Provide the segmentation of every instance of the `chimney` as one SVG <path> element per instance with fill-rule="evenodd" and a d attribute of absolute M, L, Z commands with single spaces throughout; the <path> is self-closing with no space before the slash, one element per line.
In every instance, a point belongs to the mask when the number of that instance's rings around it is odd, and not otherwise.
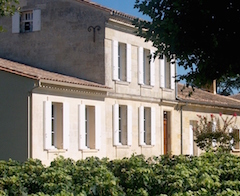
<path fill-rule="evenodd" d="M 216 80 L 217 79 L 213 80 L 212 84 L 207 84 L 203 87 L 202 88 L 202 89 L 212 93 L 215 94 L 216 94 L 217 90 L 217 87 Z"/>

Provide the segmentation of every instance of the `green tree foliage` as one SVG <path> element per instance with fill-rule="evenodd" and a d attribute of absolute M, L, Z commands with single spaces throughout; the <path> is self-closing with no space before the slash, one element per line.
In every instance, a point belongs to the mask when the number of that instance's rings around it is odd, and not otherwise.
<path fill-rule="evenodd" d="M 170 59 L 172 54 L 175 54 L 179 65 L 184 67 L 185 69 L 190 68 L 189 72 L 178 77 L 178 79 L 186 79 L 187 84 L 202 86 L 207 83 L 211 83 L 214 79 L 219 79 L 224 76 L 231 77 L 236 77 L 240 72 L 239 66 L 240 62 L 237 48 L 240 43 L 240 29 L 237 24 L 240 22 L 240 1 L 228 0 L 215 1 L 199 0 L 135 0 L 135 8 L 152 19 L 149 21 L 135 20 L 134 24 L 137 28 L 138 35 L 146 39 L 146 41 L 152 41 L 157 50 L 156 54 L 160 56 L 165 55 Z"/>
<path fill-rule="evenodd" d="M 233 89 L 238 91 L 239 93 L 240 87 L 240 77 L 238 74 L 236 77 L 232 77 L 224 76 L 220 78 L 217 82 L 218 92 L 216 93 L 227 96 L 234 94 L 234 93 Z"/>
<path fill-rule="evenodd" d="M 14 13 L 15 12 L 19 10 L 19 7 L 17 5 L 19 4 L 19 0 L 0 0 L 0 17 L 9 16 L 13 15 Z M 0 23 L 0 32 L 3 31 L 3 28 Z"/>

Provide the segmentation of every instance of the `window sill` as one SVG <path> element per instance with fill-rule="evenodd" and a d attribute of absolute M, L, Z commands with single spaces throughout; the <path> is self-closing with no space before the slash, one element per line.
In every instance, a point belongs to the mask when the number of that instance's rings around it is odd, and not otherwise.
<path fill-rule="evenodd" d="M 52 148 L 54 149 L 48 149 L 47 152 L 50 153 L 64 153 L 68 150 L 62 149 Z"/>
<path fill-rule="evenodd" d="M 130 145 L 126 145 L 118 144 L 120 145 L 116 145 L 114 146 L 118 149 L 126 149 L 130 148 Z"/>
<path fill-rule="evenodd" d="M 154 86 L 143 84 L 141 84 L 141 88 L 150 89 L 154 88 L 152 87 Z"/>
<path fill-rule="evenodd" d="M 100 150 L 95 149 L 91 149 L 87 148 L 85 149 L 81 149 L 78 151 L 82 151 L 84 153 L 96 153 Z"/>
<path fill-rule="evenodd" d="M 236 149 L 232 148 L 232 152 L 234 153 L 234 152 L 238 153 L 236 152 L 240 152 L 240 149 Z"/>
<path fill-rule="evenodd" d="M 141 148 L 151 148 L 155 146 L 152 145 L 143 144 L 139 146 L 143 147 Z"/>
<path fill-rule="evenodd" d="M 167 88 L 163 88 L 161 87 L 163 91 L 168 92 L 173 92 L 175 90 L 173 89 Z"/>
<path fill-rule="evenodd" d="M 130 82 L 118 80 L 115 81 L 116 84 L 128 86 Z"/>

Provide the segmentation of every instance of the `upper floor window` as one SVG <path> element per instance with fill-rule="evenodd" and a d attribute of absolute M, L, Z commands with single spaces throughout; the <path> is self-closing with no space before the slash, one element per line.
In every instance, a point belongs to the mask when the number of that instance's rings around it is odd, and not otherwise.
<path fill-rule="evenodd" d="M 142 145 L 155 145 L 155 108 L 151 107 L 147 107 L 141 106 L 139 108 L 139 144 Z"/>
<path fill-rule="evenodd" d="M 100 114 L 100 110 L 99 106 L 94 106 L 90 105 L 80 104 L 78 109 L 79 111 L 79 148 L 80 150 L 89 149 L 100 149 L 100 143 L 101 139 L 100 138 L 101 130 L 101 126 L 100 122 L 101 122 L 100 118 L 101 118 Z"/>
<path fill-rule="evenodd" d="M 113 80 L 131 82 L 131 45 L 129 44 L 121 43 L 115 40 L 113 40 L 112 43 L 112 51 L 113 57 L 112 55 L 113 63 L 112 61 L 113 67 Z"/>
<path fill-rule="evenodd" d="M 44 149 L 48 150 L 49 149 L 68 149 L 69 145 L 69 104 L 67 103 L 62 103 L 47 101 L 45 101 L 44 104 Z"/>
<path fill-rule="evenodd" d="M 41 10 L 32 10 L 30 11 L 16 12 L 12 17 L 12 33 L 22 33 L 36 31 L 40 31 L 41 27 Z"/>
<path fill-rule="evenodd" d="M 138 52 L 138 73 L 139 79 L 138 77 L 139 83 L 140 84 L 149 85 L 154 86 L 155 84 L 155 71 L 154 60 L 153 58 L 149 58 L 153 55 L 153 51 L 139 47 Z"/>
<path fill-rule="evenodd" d="M 174 89 L 175 87 L 175 63 L 167 61 L 167 59 L 164 55 L 163 59 L 160 59 L 160 86 L 163 88 Z"/>
<path fill-rule="evenodd" d="M 122 105 L 116 104 L 114 105 L 113 106 L 113 128 L 114 134 L 113 132 L 114 138 L 114 145 L 128 145 L 128 146 L 132 145 L 132 107 L 128 105 Z"/>

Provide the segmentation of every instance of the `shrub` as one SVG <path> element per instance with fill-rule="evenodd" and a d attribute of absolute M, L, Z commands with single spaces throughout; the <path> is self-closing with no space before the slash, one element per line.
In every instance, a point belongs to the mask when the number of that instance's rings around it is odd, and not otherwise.
<path fill-rule="evenodd" d="M 194 131 L 196 137 L 195 142 L 196 142 L 198 147 L 203 150 L 206 151 L 215 150 L 213 151 L 220 150 L 228 152 L 229 152 L 236 143 L 236 142 L 240 142 L 239 141 L 237 130 L 233 128 L 237 118 L 235 112 L 231 118 L 227 117 L 226 118 L 226 119 L 223 118 L 221 113 L 220 112 L 219 118 L 215 117 L 212 113 L 210 120 L 207 117 L 198 115 L 198 116 L 200 120 L 197 127 Z"/>

